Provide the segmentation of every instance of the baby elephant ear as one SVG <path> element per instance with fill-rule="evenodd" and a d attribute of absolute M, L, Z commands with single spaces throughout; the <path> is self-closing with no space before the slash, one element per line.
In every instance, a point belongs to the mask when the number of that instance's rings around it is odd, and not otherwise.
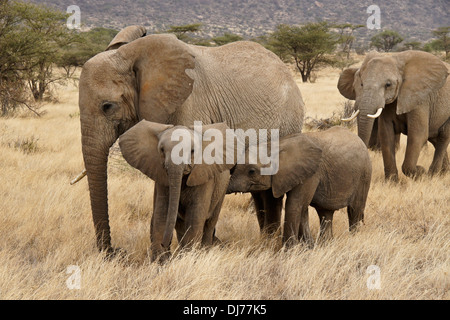
<path fill-rule="evenodd" d="M 162 132 L 173 127 L 173 125 L 166 125 L 143 120 L 119 137 L 119 144 L 123 156 L 130 165 L 139 170 L 153 180 L 164 185 L 168 186 L 168 179 L 167 174 L 164 168 L 163 161 L 158 152 L 158 144 L 159 142 L 158 135 Z"/>
<path fill-rule="evenodd" d="M 146 30 L 144 27 L 135 25 L 133 26 L 129 26 L 121 30 L 113 39 L 109 44 L 105 51 L 117 49 L 122 46 L 146 35 Z"/>
<path fill-rule="evenodd" d="M 201 152 L 202 152 L 202 164 L 193 164 L 191 172 L 187 180 L 187 186 L 195 186 L 203 184 L 212 179 L 216 175 L 234 167 L 236 161 L 234 155 L 235 150 L 234 145 L 236 137 L 230 130 L 227 137 L 227 129 L 231 129 L 224 123 L 219 123 L 202 126 L 202 135 L 203 135 Z M 227 139 L 233 139 L 233 143 L 227 143 Z M 229 155 L 227 160 L 227 154 Z"/>
<path fill-rule="evenodd" d="M 279 163 L 279 169 L 277 173 L 272 176 L 272 190 L 274 197 L 278 198 L 280 197 L 298 185 L 303 183 L 315 174 L 319 168 L 322 157 L 322 149 L 315 145 L 315 143 L 309 138 L 301 133 L 284 137 L 280 140 Z"/>

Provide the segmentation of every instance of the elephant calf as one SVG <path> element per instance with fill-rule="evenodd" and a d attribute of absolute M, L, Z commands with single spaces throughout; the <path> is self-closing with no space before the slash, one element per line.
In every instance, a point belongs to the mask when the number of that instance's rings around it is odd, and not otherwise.
<path fill-rule="evenodd" d="M 372 169 L 371 162 L 367 148 L 360 138 L 343 127 L 334 127 L 323 132 L 313 132 L 286 136 L 280 139 L 279 150 L 279 171 L 273 175 L 261 175 L 260 170 L 263 166 L 259 164 L 237 164 L 233 170 L 227 192 L 254 192 L 272 189 L 273 196 L 277 198 L 287 195 L 285 207 L 285 221 L 283 229 L 283 243 L 289 246 L 296 243 L 298 239 L 305 241 L 312 247 L 313 241 L 309 230 L 308 211 L 309 204 L 315 208 L 320 218 L 320 237 L 324 239 L 332 237 L 332 220 L 334 211 L 342 208 L 347 207 L 350 231 L 354 229 L 360 221 L 363 221 L 365 205 L 370 185 Z"/>
<path fill-rule="evenodd" d="M 154 196 L 154 210 L 151 223 L 151 237 L 152 261 L 158 260 L 162 262 L 169 257 L 170 253 L 169 249 L 174 229 L 175 228 L 179 244 L 183 247 L 200 242 L 204 245 L 212 245 L 215 227 L 226 191 L 230 176 L 229 170 L 235 164 L 227 165 L 224 160 L 221 164 L 193 164 L 194 152 L 193 130 L 183 126 L 166 125 L 143 120 L 123 134 L 119 139 L 119 143 L 123 156 L 129 164 L 145 174 L 157 183 Z M 225 137 L 225 132 L 228 127 L 224 123 L 202 126 L 203 131 L 210 129 L 218 129 Z M 183 159 L 174 159 L 181 154 L 180 145 L 186 146 L 186 144 L 180 144 L 180 137 L 191 141 L 186 152 Z M 203 142 L 202 150 L 208 145 Z"/>

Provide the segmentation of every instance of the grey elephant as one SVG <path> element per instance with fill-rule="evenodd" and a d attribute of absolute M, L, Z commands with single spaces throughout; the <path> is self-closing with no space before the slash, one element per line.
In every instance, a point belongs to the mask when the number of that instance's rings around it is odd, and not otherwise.
<path fill-rule="evenodd" d="M 235 163 L 227 164 L 226 159 L 226 144 L 221 144 L 225 147 L 221 153 L 221 162 L 208 164 L 203 161 L 194 164 L 194 129 L 181 126 L 166 125 L 143 120 L 119 137 L 119 143 L 123 156 L 129 164 L 139 170 L 158 183 L 159 187 L 167 189 L 162 194 L 169 197 L 159 196 L 154 201 L 154 206 L 167 214 L 156 217 L 151 223 L 151 236 L 152 261 L 158 260 L 162 262 L 170 256 L 170 244 L 175 227 L 179 244 L 183 247 L 191 246 L 195 243 L 200 243 L 205 246 L 212 245 L 215 227 L 226 192 L 230 176 L 229 170 L 233 167 Z M 224 138 L 228 128 L 224 123 L 202 126 L 203 132 L 213 129 L 218 130 Z M 179 156 L 178 149 L 181 143 L 185 143 L 186 154 L 184 159 L 175 162 L 174 156 Z M 178 142 L 177 132 L 189 137 L 187 141 Z M 202 153 L 211 143 L 203 142 L 200 149 Z"/>
<path fill-rule="evenodd" d="M 347 207 L 349 223 L 349 229 L 353 230 L 364 218 L 364 211 L 370 186 L 372 169 L 371 162 L 367 148 L 358 136 L 343 127 L 334 127 L 322 132 L 312 132 L 289 135 L 280 139 L 279 148 L 279 167 L 278 172 L 272 175 L 261 175 L 261 169 L 265 166 L 260 164 L 237 164 L 232 170 L 232 174 L 227 192 L 249 192 L 259 190 L 271 190 L 275 198 L 282 198 L 286 193 L 285 220 L 283 228 L 283 243 L 288 247 L 296 243 L 300 239 L 312 246 L 313 242 L 310 232 L 308 216 L 308 206 L 314 207 L 319 215 L 320 223 L 320 240 L 332 238 L 332 221 L 334 211 L 342 208 Z"/>
<path fill-rule="evenodd" d="M 243 41 L 213 48 L 190 45 L 178 40 L 174 35 L 158 34 L 141 37 L 142 32 L 130 32 L 129 28 L 126 33 L 119 33 L 111 46 L 115 48 L 122 43 L 127 43 L 117 48 L 100 53 L 86 62 L 82 69 L 79 84 L 79 101 L 82 150 L 89 189 L 94 226 L 98 249 L 112 255 L 115 251 L 111 244 L 108 203 L 107 168 L 109 149 L 119 136 L 143 119 L 157 123 L 192 126 L 196 120 L 206 124 L 225 122 L 230 128 L 252 129 L 279 129 L 280 136 L 302 131 L 304 105 L 301 94 L 289 70 L 277 56 L 256 43 Z M 254 194 L 255 202 L 262 204 L 257 210 L 263 210 L 279 224 L 281 213 L 280 201 L 269 193 L 263 194 Z M 156 183 L 154 197 L 168 197 L 167 190 Z M 152 217 L 152 224 L 166 212 L 159 212 L 159 208 L 155 208 Z"/>
<path fill-rule="evenodd" d="M 358 117 L 358 134 L 368 146 L 373 125 L 374 119 L 378 119 L 378 136 L 383 158 L 385 175 L 386 179 L 398 180 L 398 173 L 395 157 L 395 146 L 401 133 L 408 135 L 405 158 L 402 167 L 402 172 L 408 177 L 420 177 L 426 170 L 417 164 L 421 149 L 428 140 L 435 146 L 435 153 L 429 171 L 431 175 L 450 170 L 450 165 L 447 150 L 450 140 L 450 81 L 448 77 L 450 66 L 432 54 L 424 52 L 411 50 L 390 55 L 371 53 L 366 57 L 360 68 L 350 68 L 343 71 L 338 82 L 338 89 L 343 96 L 349 99 L 355 100 L 355 105 L 358 110 L 351 118 Z"/>

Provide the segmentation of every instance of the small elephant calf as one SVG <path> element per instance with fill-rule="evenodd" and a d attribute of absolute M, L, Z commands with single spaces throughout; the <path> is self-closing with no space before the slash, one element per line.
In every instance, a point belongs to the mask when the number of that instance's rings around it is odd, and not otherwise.
<path fill-rule="evenodd" d="M 194 164 L 194 132 L 192 128 L 155 123 L 143 120 L 125 133 L 119 138 L 119 143 L 123 156 L 129 164 L 142 172 L 156 182 L 154 197 L 154 210 L 151 223 L 151 237 L 152 261 L 158 260 L 162 262 L 168 258 L 170 254 L 169 250 L 174 228 L 175 228 L 179 244 L 184 247 L 200 242 L 204 245 L 211 245 L 213 241 L 215 228 L 223 200 L 225 196 L 230 176 L 229 170 L 234 164 L 227 165 L 224 160 L 221 164 Z M 227 126 L 223 123 L 202 126 L 203 132 L 209 129 L 215 129 L 220 131 L 225 138 Z M 186 138 L 191 138 L 186 150 L 181 151 L 180 144 Z M 202 141 L 201 152 L 206 148 L 208 142 Z M 185 158 L 181 161 L 174 159 L 181 155 Z M 225 152 L 219 152 L 225 157 Z"/>
<path fill-rule="evenodd" d="M 360 221 L 363 221 L 365 205 L 370 185 L 372 169 L 371 162 L 367 148 L 360 138 L 343 127 L 334 127 L 326 131 L 295 134 L 281 138 L 279 146 L 279 171 L 273 175 L 260 175 L 260 169 L 264 166 L 257 164 L 237 164 L 233 170 L 227 192 L 254 192 L 272 189 L 273 196 L 277 198 L 287 195 L 285 207 L 285 221 L 283 229 L 283 243 L 287 246 L 294 244 L 299 240 L 306 241 L 311 247 L 313 243 L 309 228 L 308 211 L 309 204 L 315 208 L 320 218 L 320 239 L 332 238 L 332 221 L 334 211 L 342 208 L 347 207 L 350 231 L 354 229 Z"/>

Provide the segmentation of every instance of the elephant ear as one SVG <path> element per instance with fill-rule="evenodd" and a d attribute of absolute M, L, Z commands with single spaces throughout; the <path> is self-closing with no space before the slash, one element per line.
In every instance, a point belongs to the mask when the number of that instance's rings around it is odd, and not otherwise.
<path fill-rule="evenodd" d="M 353 84 L 354 84 L 354 80 L 355 74 L 358 70 L 358 68 L 348 68 L 343 71 L 340 75 L 337 86 L 340 93 L 346 98 L 351 100 L 355 100 L 356 96 Z"/>
<path fill-rule="evenodd" d="M 287 136 L 280 140 L 279 159 L 279 169 L 277 173 L 272 176 L 272 191 L 275 198 L 279 198 L 291 190 L 298 185 L 302 184 L 316 173 L 320 165 L 322 157 L 322 149 L 317 146 L 310 138 L 302 134 L 294 134 L 296 135 Z"/>
<path fill-rule="evenodd" d="M 216 123 L 218 124 L 202 125 L 202 163 L 198 164 L 193 164 L 191 172 L 186 182 L 188 186 L 195 186 L 203 184 L 212 179 L 216 175 L 224 171 L 229 170 L 234 167 L 237 158 L 235 154 L 234 144 L 228 144 L 225 142 L 229 139 L 236 139 L 235 133 L 228 132 L 228 137 L 226 129 L 231 129 L 224 123 Z M 233 161 L 230 161 L 231 155 L 233 155 Z M 227 153 L 228 157 L 228 164 L 227 161 Z M 210 154 L 212 157 L 208 157 Z"/>
<path fill-rule="evenodd" d="M 159 142 L 158 135 L 162 132 L 173 127 L 173 125 L 168 125 L 150 122 L 145 120 L 141 121 L 119 137 L 119 145 L 123 156 L 130 165 L 139 170 L 153 180 L 164 185 L 168 186 L 168 179 L 166 171 L 164 168 L 163 161 L 158 151 L 158 144 Z"/>
<path fill-rule="evenodd" d="M 121 30 L 112 40 L 109 44 L 105 51 L 117 49 L 123 45 L 131 42 L 146 35 L 146 30 L 144 27 L 135 25 L 133 26 L 129 26 Z"/>
<path fill-rule="evenodd" d="M 175 112 L 177 108 L 182 105 L 192 92 L 194 80 L 187 75 L 186 70 L 195 68 L 195 59 L 188 45 L 179 40 L 173 35 L 168 35 L 160 34 L 158 35 L 150 35 L 136 40 L 129 44 L 118 49 L 118 53 L 126 59 L 131 59 L 132 68 L 136 76 L 136 89 L 138 94 L 137 109 L 141 118 L 151 121 L 161 123 L 167 123 L 169 116 Z"/>
<path fill-rule="evenodd" d="M 399 69 L 403 76 L 402 85 L 399 91 L 397 102 L 397 114 L 401 114 L 409 112 L 426 101 L 430 93 L 439 90 L 445 83 L 448 75 L 448 71 L 444 63 L 437 57 L 432 54 L 425 52 L 411 50 L 399 53 L 395 56 L 399 63 Z"/>

